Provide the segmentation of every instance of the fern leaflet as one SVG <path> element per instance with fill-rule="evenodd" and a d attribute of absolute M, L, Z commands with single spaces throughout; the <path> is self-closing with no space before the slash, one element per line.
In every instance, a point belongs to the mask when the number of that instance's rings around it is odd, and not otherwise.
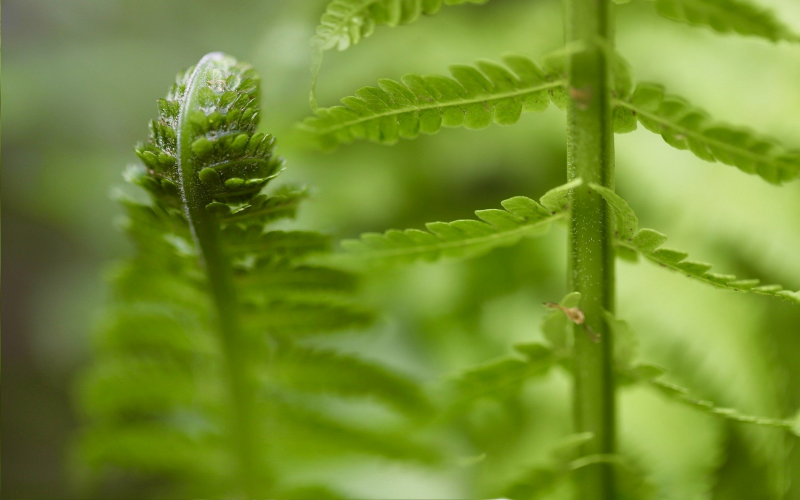
<path fill-rule="evenodd" d="M 339 144 L 364 139 L 385 144 L 394 144 L 399 138 L 412 139 L 421 133 L 435 134 L 443 127 L 485 128 L 493 122 L 504 125 L 517 123 L 522 112 L 539 112 L 548 108 L 550 100 L 563 110 L 569 97 L 565 88 L 564 51 L 544 57 L 541 66 L 524 57 L 508 56 L 503 60 L 510 70 L 494 63 L 478 62 L 478 68 L 456 65 L 450 69 L 454 77 L 405 75 L 401 83 L 385 79 L 379 81 L 379 87 L 365 87 L 356 92 L 356 96 L 341 99 L 344 106 L 318 109 L 315 117 L 306 118 L 298 127 L 323 149 L 333 149 Z M 692 106 L 684 99 L 666 94 L 661 86 L 642 82 L 631 93 L 631 79 L 625 63 L 616 56 L 614 68 L 614 127 L 617 134 L 635 131 L 638 122 L 650 131 L 660 134 L 669 145 L 679 149 L 687 149 L 703 160 L 734 166 L 745 172 L 758 175 L 772 183 L 778 184 L 800 177 L 800 150 L 785 148 L 773 139 L 763 137 L 743 128 L 713 122 L 706 112 Z M 581 99 L 579 91 L 572 98 Z"/>
<path fill-rule="evenodd" d="M 383 234 L 375 233 L 363 234 L 360 240 L 345 240 L 342 245 L 358 263 L 377 265 L 410 262 L 421 260 L 434 261 L 443 257 L 473 257 L 482 255 L 494 248 L 516 244 L 525 236 L 538 236 L 546 233 L 551 223 L 566 218 L 568 211 L 567 199 L 569 190 L 581 184 L 582 180 L 578 179 L 547 192 L 538 202 L 526 197 L 515 197 L 502 202 L 503 210 L 494 209 L 475 211 L 476 215 L 483 221 L 461 220 L 448 223 L 438 222 L 426 224 L 428 231 L 412 229 L 402 231 L 390 230 Z"/>
<path fill-rule="evenodd" d="M 411 229 L 403 231 L 391 230 L 384 233 L 366 233 L 358 240 L 346 240 L 342 244 L 350 256 L 335 256 L 334 260 L 340 262 L 354 262 L 361 265 L 382 265 L 407 263 L 419 260 L 435 261 L 441 258 L 468 258 L 480 256 L 497 247 L 515 245 L 525 236 L 536 236 L 544 234 L 552 222 L 564 219 L 568 212 L 567 198 L 569 190 L 583 182 L 579 179 L 545 193 L 539 203 L 524 197 L 515 197 L 501 203 L 506 210 L 480 210 L 475 213 L 483 221 L 463 220 L 446 223 L 439 222 L 427 224 L 428 231 Z M 724 289 L 772 296 L 800 304 L 800 292 L 792 292 L 777 284 L 761 285 L 757 279 L 740 279 L 735 276 L 712 273 L 710 264 L 688 260 L 686 253 L 661 247 L 667 238 L 653 229 L 639 229 L 637 216 L 625 201 L 611 190 L 590 182 L 590 188 L 605 198 L 613 211 L 616 219 L 615 242 L 620 257 L 635 261 L 639 253 L 663 266 L 682 273 L 689 277 Z"/>
<path fill-rule="evenodd" d="M 542 498 L 549 493 L 562 481 L 566 478 L 573 469 L 573 462 L 580 456 L 579 447 L 594 437 L 589 433 L 569 436 L 563 439 L 550 453 L 547 462 L 534 467 L 530 467 L 512 483 L 505 487 L 501 495 L 505 498 L 524 499 L 531 499 Z"/>
<path fill-rule="evenodd" d="M 617 240 L 618 248 L 622 248 L 640 253 L 650 260 L 663 266 L 684 274 L 688 277 L 710 284 L 716 287 L 737 292 L 747 292 L 775 297 L 800 304 L 800 292 L 793 292 L 789 290 L 784 290 L 782 286 L 777 284 L 759 285 L 759 279 L 741 279 L 733 275 L 708 272 L 712 265 L 702 262 L 687 260 L 688 254 L 681 251 L 660 247 L 667 240 L 666 236 L 652 229 L 641 229 L 632 240 L 628 241 Z"/>
<path fill-rule="evenodd" d="M 648 384 L 670 398 L 701 410 L 712 415 L 729 420 L 744 423 L 780 428 L 797 433 L 795 427 L 799 423 L 794 419 L 779 419 L 749 415 L 730 408 L 723 408 L 710 401 L 692 397 L 689 390 L 661 379 L 666 373 L 665 369 L 652 365 L 638 362 L 638 350 L 629 348 L 623 364 L 617 363 L 617 369 L 625 382 L 642 382 Z M 629 346 L 638 342 L 626 322 L 615 317 L 611 313 L 606 313 L 606 320 L 615 338 L 615 342 L 620 341 Z"/>
<path fill-rule="evenodd" d="M 489 0 L 395 0 L 332 0 L 326 7 L 311 43 L 312 47 L 312 87 L 309 100 L 312 110 L 317 110 L 316 86 L 325 51 L 335 48 L 341 51 L 345 50 L 350 46 L 359 43 L 361 39 L 371 36 L 377 25 L 397 26 L 414 22 L 423 14 L 430 15 L 437 13 L 443 5 L 482 4 Z"/>
<path fill-rule="evenodd" d="M 740 279 L 735 276 L 708 272 L 712 266 L 708 263 L 687 260 L 688 253 L 661 247 L 667 240 L 666 236 L 652 229 L 638 229 L 638 219 L 627 203 L 612 190 L 590 183 L 590 188 L 597 192 L 607 200 L 616 217 L 616 243 L 621 257 L 633 260 L 639 254 L 663 266 L 682 273 L 689 277 L 712 285 L 719 288 L 735 291 L 741 291 L 776 297 L 800 304 L 800 292 L 785 291 L 782 286 L 776 284 L 759 286 L 759 279 Z"/>
<path fill-rule="evenodd" d="M 616 475 L 620 485 L 619 498 L 644 500 L 654 498 L 654 487 L 645 480 L 642 473 L 631 460 L 618 454 L 580 456 L 580 446 L 594 438 L 590 432 L 566 437 L 551 450 L 547 461 L 537 466 L 530 467 L 514 481 L 504 488 L 500 496 L 508 498 L 531 500 L 544 498 L 573 472 L 588 465 L 599 463 L 608 463 L 616 466 Z"/>
<path fill-rule="evenodd" d="M 721 33 L 736 33 L 740 35 L 755 36 L 776 42 L 782 40 L 798 42 L 800 37 L 784 24 L 770 11 L 745 0 L 655 0 L 655 7 L 658 13 L 668 19 L 697 26 L 705 26 Z"/>
<path fill-rule="evenodd" d="M 264 384 L 276 383 L 295 391 L 324 394 L 335 394 L 351 397 L 371 397 L 382 401 L 401 412 L 414 416 L 426 415 L 432 411 L 432 406 L 418 385 L 384 368 L 349 355 L 340 354 L 333 350 L 307 347 L 290 341 L 282 341 L 270 352 L 270 361 L 264 372 Z"/>
<path fill-rule="evenodd" d="M 524 383 L 533 378 L 544 376 L 560 360 L 548 346 L 537 343 L 521 343 L 514 346 L 515 351 L 523 356 L 514 355 L 498 358 L 470 368 L 460 373 L 451 379 L 451 410 L 458 410 L 463 406 L 483 397 L 494 398 L 502 398 L 511 394 L 518 392 Z"/>
<path fill-rule="evenodd" d="M 287 481 L 281 468 L 322 454 L 365 453 L 401 460 L 436 461 L 439 455 L 396 430 L 349 426 L 322 409 L 320 395 L 373 399 L 398 414 L 417 418 L 430 412 L 430 404 L 416 383 L 371 361 L 312 346 L 314 336 L 366 326 L 375 318 L 355 300 L 356 276 L 343 271 L 301 262 L 308 255 L 327 251 L 330 238 L 308 231 L 277 231 L 268 227 L 277 220 L 293 217 L 307 191 L 292 187 L 261 193 L 283 168 L 272 137 L 256 132 L 260 112 L 258 98 L 259 78 L 252 68 L 228 56 L 216 53 L 205 56 L 197 66 L 179 75 L 166 98 L 159 101 L 159 117 L 150 123 L 150 139 L 135 149 L 143 164 L 129 168 L 125 178 L 149 192 L 149 202 L 120 199 L 128 215 L 123 225 L 136 244 L 136 256 L 117 268 L 114 278 L 114 298 L 96 342 L 97 360 L 82 378 L 83 409 L 91 422 L 80 441 L 84 458 L 101 471 L 113 467 L 166 480 L 156 497 L 291 497 L 291 491 L 325 491 L 325 485 Z"/>
<path fill-rule="evenodd" d="M 511 71 L 492 62 L 478 62 L 478 69 L 470 66 L 452 66 L 450 70 L 454 78 L 409 74 L 402 77 L 402 83 L 387 79 L 379 80 L 378 87 L 365 87 L 357 91 L 355 96 L 342 99 L 343 106 L 316 109 L 316 117 L 307 118 L 299 127 L 310 134 L 323 149 L 331 149 L 340 143 L 348 143 L 356 139 L 366 139 L 385 144 L 395 143 L 399 138 L 413 139 L 420 133 L 435 134 L 443 127 L 463 127 L 482 130 L 493 122 L 503 125 L 517 123 L 522 112 L 540 112 L 546 110 L 551 100 L 561 105 L 564 101 L 563 77 L 551 67 L 543 68 L 526 58 L 519 56 L 507 56 L 504 61 Z"/>
<path fill-rule="evenodd" d="M 785 150 L 775 140 L 759 136 L 747 130 L 713 122 L 706 112 L 692 106 L 685 99 L 665 94 L 662 86 L 644 83 L 638 85 L 629 99 L 616 99 L 616 106 L 634 115 L 645 128 L 661 135 L 668 144 L 679 149 L 688 149 L 701 159 L 712 162 L 716 161 L 736 167 L 745 172 L 758 175 L 769 182 L 777 184 L 796 178 L 800 173 L 800 150 Z M 636 129 L 634 121 L 633 126 L 624 131 Z"/>
<path fill-rule="evenodd" d="M 467 369 L 455 376 L 450 378 L 451 408 L 457 411 L 474 400 L 486 397 L 491 398 L 502 398 L 517 393 L 524 383 L 531 379 L 546 375 L 553 366 L 568 361 L 572 353 L 572 345 L 571 330 L 566 316 L 560 311 L 553 310 L 543 317 L 541 327 L 548 344 L 533 342 L 516 343 L 513 347 L 515 354 L 491 360 Z M 564 297 L 559 304 L 565 307 L 578 307 L 580 300 L 580 293 L 571 293 Z"/>

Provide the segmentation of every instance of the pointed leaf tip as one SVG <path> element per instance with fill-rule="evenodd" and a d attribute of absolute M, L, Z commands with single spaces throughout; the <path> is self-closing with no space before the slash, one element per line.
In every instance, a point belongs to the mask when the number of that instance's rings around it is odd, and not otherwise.
<path fill-rule="evenodd" d="M 589 187 L 604 198 L 615 214 L 617 236 L 622 239 L 632 239 L 638 231 L 638 219 L 634 212 L 626 201 L 611 189 L 594 183 L 589 183 Z"/>

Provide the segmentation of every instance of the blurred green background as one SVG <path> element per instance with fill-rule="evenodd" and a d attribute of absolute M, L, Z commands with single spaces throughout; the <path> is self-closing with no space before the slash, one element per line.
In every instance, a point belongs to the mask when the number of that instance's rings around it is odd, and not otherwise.
<path fill-rule="evenodd" d="M 2 360 L 3 498 L 81 498 L 84 472 L 69 450 L 81 417 L 72 404 L 73 378 L 90 359 L 89 338 L 106 293 L 103 274 L 109 263 L 132 250 L 113 224 L 120 211 L 108 194 L 120 186 L 123 167 L 134 160 L 133 143 L 146 137 L 146 124 L 176 73 L 210 51 L 225 51 L 253 64 L 263 77 L 263 130 L 274 133 L 289 167 L 283 179 L 309 183 L 316 193 L 302 211 L 300 223 L 344 237 L 392 227 L 420 227 L 424 222 L 471 217 L 472 210 L 498 207 L 501 200 L 516 195 L 536 197 L 565 181 L 565 117 L 559 110 L 524 116 L 517 126 L 476 131 L 457 129 L 388 147 L 363 143 L 347 146 L 332 155 L 307 150 L 293 138 L 292 125 L 308 114 L 310 39 L 326 2 L 322 0 L 6 0 L 3 5 L 2 288 L 6 291 L 2 314 Z M 508 352 L 512 341 L 537 339 L 545 300 L 558 300 L 565 292 L 565 233 L 560 230 L 471 262 L 421 265 L 369 281 L 370 299 L 388 312 L 370 337 L 359 337 L 353 348 L 429 380 Z M 789 417 L 800 405 L 800 315 L 796 307 L 763 297 L 720 292 L 645 263 L 619 263 L 619 312 L 641 335 L 644 359 L 668 367 L 677 381 L 718 402 L 758 414 Z M 800 181 L 779 188 L 727 166 L 705 163 L 641 129 L 617 140 L 618 189 L 638 213 L 642 224 L 670 235 L 671 244 L 715 265 L 717 272 L 731 272 L 800 290 Z M 637 80 L 652 80 L 704 107 L 717 119 L 749 126 L 797 147 L 800 143 L 800 46 L 718 34 L 661 19 L 647 1 L 618 7 L 618 49 L 633 65 Z M 800 444 L 780 446 L 775 433 L 719 421 L 667 401 L 642 389 L 625 389 L 620 400 L 622 447 L 642 464 L 663 499 L 800 498 Z M 373 37 L 343 53 L 327 53 L 319 84 L 320 104 L 327 105 L 382 76 L 397 79 L 404 73 L 445 73 L 448 65 L 515 52 L 534 58 L 563 44 L 562 14 L 559 0 L 493 0 L 484 7 L 454 7 L 404 28 L 379 28 Z M 527 388 L 518 417 L 489 406 L 476 408 L 466 428 L 473 450 L 500 457 L 479 470 L 485 484 L 513 473 L 515 462 L 532 460 L 569 431 L 569 381 L 558 373 Z M 354 496 L 381 481 L 394 498 L 457 498 L 472 494 L 464 485 L 469 470 L 447 476 L 397 467 L 388 469 L 366 464 L 347 486 Z M 799 31 L 800 4 L 795 0 L 759 0 Z M 794 476 L 795 481 L 783 498 L 777 490 Z M 137 492 L 119 490 L 108 495 L 134 498 Z"/>

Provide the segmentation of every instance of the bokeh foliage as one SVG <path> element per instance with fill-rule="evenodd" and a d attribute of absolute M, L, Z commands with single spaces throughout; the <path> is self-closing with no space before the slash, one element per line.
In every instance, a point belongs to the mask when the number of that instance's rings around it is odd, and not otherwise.
<path fill-rule="evenodd" d="M 325 2 L 271 1 L 13 0 L 5 2 L 5 122 L 3 138 L 4 314 L 3 376 L 4 496 L 34 498 L 85 497 L 87 472 L 69 454 L 78 418 L 71 406 L 71 378 L 87 361 L 87 346 L 105 290 L 101 274 L 112 258 L 131 249 L 110 223 L 117 209 L 107 195 L 128 162 L 136 161 L 130 147 L 146 132 L 146 123 L 173 74 L 211 50 L 221 50 L 253 63 L 264 79 L 262 131 L 273 133 L 289 167 L 284 177 L 313 186 L 313 198 L 301 212 L 301 223 L 345 238 L 390 227 L 422 227 L 426 221 L 462 219 L 520 193 L 534 199 L 564 182 L 564 115 L 556 109 L 522 116 L 516 127 L 492 126 L 480 133 L 458 128 L 389 148 L 365 143 L 348 146 L 331 156 L 305 148 L 291 126 L 308 114 L 309 44 Z M 370 279 L 369 298 L 388 313 L 370 333 L 338 341 L 336 345 L 432 380 L 509 353 L 512 343 L 540 339 L 538 324 L 547 311 L 537 304 L 560 299 L 564 292 L 565 234 L 557 228 L 549 235 L 463 263 L 423 264 Z M 699 395 L 755 414 L 790 416 L 800 405 L 800 314 L 794 305 L 761 297 L 720 291 L 643 264 L 619 264 L 619 312 L 641 336 L 642 356 L 669 369 L 674 382 L 693 388 Z M 800 289 L 800 182 L 775 187 L 718 164 L 708 164 L 667 146 L 657 137 L 643 130 L 617 138 L 618 189 L 635 209 L 642 225 L 669 233 L 671 244 L 728 272 Z M 800 133 L 791 120 L 800 113 L 800 46 L 718 34 L 664 21 L 644 1 L 619 7 L 617 46 L 637 70 L 637 80 L 658 81 L 726 122 L 747 125 L 791 145 L 800 144 Z M 622 448 L 643 469 L 662 498 L 780 498 L 779 490 L 800 475 L 800 447 L 778 441 L 776 431 L 721 421 L 673 403 L 643 388 L 630 388 L 621 395 Z M 357 497 L 381 489 L 390 498 L 481 496 L 526 472 L 520 466 L 547 463 L 550 452 L 569 431 L 568 378 L 556 372 L 521 388 L 503 403 L 477 400 L 443 441 L 464 459 L 443 471 L 362 461 L 342 461 L 316 473 L 341 481 L 344 492 Z M 507 51 L 534 58 L 563 44 L 561 5 L 557 0 L 494 0 L 483 7 L 455 6 L 402 29 L 378 29 L 369 41 L 342 53 L 328 52 L 317 92 L 322 107 L 383 76 L 398 80 L 405 73 L 442 74 L 450 64 L 499 59 Z M 104 483 L 103 497 L 139 497 L 152 485 L 121 476 Z M 761 0 L 798 31 L 800 7 L 791 0 Z M 794 481 L 784 498 L 800 499 L 800 481 Z M 790 470 L 777 467 L 782 454 L 789 455 Z"/>

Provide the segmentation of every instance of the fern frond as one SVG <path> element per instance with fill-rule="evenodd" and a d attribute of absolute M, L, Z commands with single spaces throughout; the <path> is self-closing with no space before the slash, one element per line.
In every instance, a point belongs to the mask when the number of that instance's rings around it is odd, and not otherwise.
<path fill-rule="evenodd" d="M 579 447 L 594 438 L 590 432 L 566 437 L 550 452 L 548 459 L 539 465 L 530 467 L 512 483 L 504 488 L 501 497 L 523 500 L 531 500 L 543 498 L 575 471 L 588 465 L 599 463 L 606 463 L 616 466 L 616 475 L 620 484 L 619 499 L 624 500 L 641 500 L 653 498 L 652 486 L 646 482 L 641 472 L 633 464 L 629 458 L 619 455 L 592 455 L 580 457 Z"/>
<path fill-rule="evenodd" d="M 371 324 L 375 318 L 374 312 L 355 305 L 338 303 L 334 301 L 289 301 L 279 300 L 265 304 L 260 304 L 256 307 L 245 307 L 243 313 L 243 324 L 253 328 L 277 336 L 290 336 L 295 337 L 363 328 Z"/>
<path fill-rule="evenodd" d="M 618 356 L 616 368 L 625 380 L 646 383 L 655 388 L 665 395 L 672 399 L 691 406 L 718 417 L 738 422 L 780 428 L 794 432 L 794 428 L 797 423 L 794 419 L 778 419 L 748 415 L 733 409 L 720 407 L 711 401 L 692 398 L 689 390 L 661 379 L 667 373 L 664 369 L 656 366 L 639 362 L 637 350 L 627 348 L 621 364 Z M 615 341 L 620 340 L 629 346 L 639 344 L 626 322 L 606 312 L 606 321 L 614 336 Z"/>
<path fill-rule="evenodd" d="M 166 489 L 158 497 L 271 497 L 290 486 L 272 474 L 285 459 L 316 453 L 315 443 L 335 454 L 348 452 L 369 453 L 400 460 L 431 461 L 436 454 L 398 431 L 351 428 L 317 409 L 332 397 L 371 398 L 386 403 L 390 412 L 416 417 L 429 411 L 429 404 L 416 383 L 373 362 L 296 343 L 301 336 L 308 343 L 314 335 L 361 328 L 373 322 L 376 315 L 356 301 L 357 277 L 349 272 L 303 262 L 309 254 L 327 252 L 330 238 L 313 232 L 269 229 L 275 221 L 293 217 L 307 191 L 293 187 L 264 192 L 283 167 L 271 136 L 256 132 L 259 114 L 258 77 L 250 67 L 222 54 L 208 54 L 197 67 L 179 75 L 167 98 L 159 101 L 159 118 L 150 123 L 150 139 L 135 148 L 142 163 L 127 170 L 125 179 L 150 193 L 149 203 L 120 198 L 127 215 L 122 225 L 136 245 L 136 255 L 114 271 L 113 299 L 96 342 L 97 360 L 81 379 L 82 407 L 91 423 L 84 432 L 81 448 L 86 459 L 100 470 L 112 467 L 160 477 Z M 309 400 L 296 401 L 288 395 L 303 392 Z"/>
<path fill-rule="evenodd" d="M 683 274 L 693 279 L 707 283 L 719 288 L 737 292 L 746 292 L 780 298 L 800 305 L 800 292 L 793 292 L 789 290 L 784 290 L 782 286 L 777 284 L 759 285 L 759 279 L 742 279 L 733 275 L 708 272 L 711 268 L 711 264 L 686 259 L 689 255 L 681 251 L 661 247 L 668 237 L 652 229 L 641 229 L 631 241 L 617 240 L 617 245 L 640 253 L 648 259 L 665 267 Z"/>
<path fill-rule="evenodd" d="M 647 380 L 648 384 L 656 388 L 662 393 L 670 398 L 691 406 L 718 417 L 737 422 L 772 427 L 780 428 L 794 432 L 797 424 L 794 420 L 769 418 L 765 417 L 749 415 L 730 408 L 719 407 L 714 402 L 695 398 L 691 396 L 689 390 L 674 384 L 656 378 Z"/>
<path fill-rule="evenodd" d="M 800 37 L 778 19 L 772 12 L 746 0 L 655 0 L 655 7 L 658 13 L 668 19 L 697 26 L 704 26 L 720 33 L 735 33 L 740 35 L 755 36 L 776 42 L 782 40 L 796 42 L 800 41 Z"/>
<path fill-rule="evenodd" d="M 330 237 L 316 233 L 305 231 L 287 231 L 279 230 L 263 232 L 263 226 L 250 226 L 246 228 L 241 226 L 233 226 L 224 228 L 223 233 L 226 237 L 225 246 L 230 255 L 235 258 L 245 260 L 252 257 L 267 255 L 271 258 L 282 257 L 302 258 L 310 254 L 324 252 L 330 248 Z"/>
<path fill-rule="evenodd" d="M 317 109 L 315 117 L 306 118 L 298 127 L 323 149 L 332 149 L 340 144 L 362 139 L 391 145 L 401 138 L 412 139 L 421 133 L 435 134 L 443 127 L 485 128 L 493 122 L 503 125 L 517 123 L 522 112 L 536 112 L 546 110 L 550 101 L 563 109 L 568 98 L 565 85 L 564 52 L 544 57 L 541 66 L 522 56 L 509 56 L 504 59 L 507 68 L 492 62 L 479 62 L 477 68 L 466 66 L 451 66 L 453 77 L 405 75 L 401 83 L 386 79 L 379 81 L 379 87 L 363 87 L 354 96 L 342 99 L 343 106 Z M 771 183 L 780 184 L 800 176 L 800 150 L 786 148 L 773 139 L 761 136 L 743 128 L 714 122 L 706 112 L 689 104 L 685 99 L 666 94 L 662 86 L 641 82 L 631 93 L 631 77 L 623 60 L 615 56 L 614 75 L 614 127 L 617 134 L 635 131 L 638 122 L 651 131 L 659 134 L 674 148 L 691 150 L 699 158 L 736 167 L 745 172 L 758 175 Z"/>
<path fill-rule="evenodd" d="M 787 150 L 773 139 L 762 137 L 748 130 L 714 122 L 706 112 L 691 105 L 685 99 L 667 94 L 661 85 L 640 83 L 628 99 L 615 99 L 615 106 L 633 115 L 645 128 L 662 136 L 668 144 L 678 149 L 687 149 L 703 160 L 712 162 L 716 161 L 736 167 L 745 172 L 758 175 L 769 182 L 777 184 L 794 179 L 800 175 L 800 150 Z M 625 131 L 634 130 L 634 125 Z"/>
<path fill-rule="evenodd" d="M 236 273 L 235 278 L 243 302 L 255 304 L 263 304 L 272 300 L 292 298 L 311 299 L 320 299 L 326 297 L 345 297 L 352 294 L 357 290 L 358 282 L 354 275 L 344 271 L 322 267 L 291 263 L 283 261 L 265 263 L 253 270 Z"/>
<path fill-rule="evenodd" d="M 432 410 L 431 404 L 418 385 L 385 368 L 350 355 L 344 355 L 331 350 L 307 347 L 288 342 L 282 342 L 271 351 L 269 365 L 265 374 L 265 383 L 277 383 L 295 391 L 348 396 L 373 397 L 405 413 L 413 415 L 426 415 Z"/>
<path fill-rule="evenodd" d="M 452 400 L 451 406 L 455 409 L 474 400 L 486 397 L 503 398 L 517 393 L 524 383 L 533 378 L 546 375 L 550 369 L 560 363 L 569 362 L 572 355 L 572 346 L 571 329 L 564 313 L 558 310 L 552 310 L 543 319 L 541 326 L 547 345 L 536 342 L 517 343 L 513 347 L 515 354 L 491 360 L 463 371 L 449 380 Z M 560 302 L 561 307 L 578 307 L 581 298 L 579 293 L 569 293 Z"/>
<path fill-rule="evenodd" d="M 504 59 L 506 67 L 487 61 L 478 62 L 477 68 L 470 66 L 452 66 L 450 70 L 453 77 L 409 75 L 402 76 L 402 83 L 387 79 L 379 80 L 378 87 L 365 87 L 357 91 L 355 96 L 342 99 L 343 106 L 316 109 L 316 117 L 308 118 L 298 126 L 318 143 L 321 148 L 330 149 L 341 143 L 348 143 L 356 139 L 365 139 L 385 144 L 395 143 L 399 138 L 413 139 L 420 133 L 435 134 L 443 127 L 463 127 L 482 130 L 493 122 L 502 125 L 517 123 L 522 112 L 540 112 L 546 110 L 551 100 L 560 105 L 564 100 L 564 76 L 552 67 L 543 67 L 524 57 L 510 55 Z"/>
<path fill-rule="evenodd" d="M 453 400 L 451 404 L 453 408 L 458 408 L 462 405 L 483 397 L 500 398 L 517 392 L 525 382 L 533 378 L 544 376 L 559 360 L 550 348 L 542 344 L 536 343 L 521 343 L 513 347 L 522 357 L 515 355 L 498 358 L 468 369 L 462 372 L 450 380 Z"/>
<path fill-rule="evenodd" d="M 168 352 L 173 357 L 179 359 L 191 359 L 199 353 L 211 353 L 216 347 L 210 334 L 197 334 L 203 330 L 204 324 L 198 319 L 195 311 L 165 302 L 157 303 L 128 301 L 127 298 L 119 298 L 120 305 L 106 308 L 99 331 L 103 333 L 94 339 L 95 349 L 102 352 L 120 356 L 125 354 L 144 355 L 154 352 Z M 159 283 L 150 280 L 151 276 L 145 275 L 144 280 L 153 285 L 153 290 L 164 290 Z M 130 283 L 127 273 L 118 283 Z M 137 277 L 142 275 L 135 273 Z"/>
<path fill-rule="evenodd" d="M 502 202 L 503 209 L 478 210 L 474 213 L 482 220 L 461 220 L 448 223 L 439 222 L 427 224 L 427 231 L 412 229 L 403 231 L 391 230 L 383 234 L 367 233 L 358 240 L 346 240 L 342 244 L 356 262 L 371 265 L 406 263 L 419 260 L 434 261 L 444 257 L 462 258 L 479 256 L 495 248 L 512 245 L 518 242 L 525 236 L 537 236 L 546 233 L 551 223 L 566 218 L 568 211 L 567 199 L 569 190 L 579 185 L 582 181 L 578 179 L 547 192 L 538 202 L 526 197 L 515 197 Z"/>
<path fill-rule="evenodd" d="M 411 439 L 401 431 L 342 422 L 341 419 L 326 414 L 307 404 L 297 401 L 290 395 L 273 393 L 269 399 L 269 403 L 264 409 L 264 415 L 271 415 L 273 433 L 270 445 L 277 461 L 289 456 L 313 458 L 323 455 L 340 456 L 345 453 L 352 454 L 362 454 L 396 460 L 409 461 L 424 464 L 432 464 L 441 460 L 441 453 Z"/>
<path fill-rule="evenodd" d="M 352 44 L 356 44 L 363 38 L 370 36 L 377 25 L 395 26 L 415 22 L 422 14 L 431 15 L 437 13 L 443 5 L 460 5 L 468 3 L 479 4 L 485 3 L 489 0 L 420 0 L 411 2 L 400 0 L 333 0 L 328 4 L 317 29 L 312 44 L 319 45 L 323 51 L 335 48 L 339 50 L 345 50 Z"/>
<path fill-rule="evenodd" d="M 618 195 L 611 190 L 595 184 L 590 184 L 590 188 L 605 198 L 616 215 L 616 246 L 622 250 L 620 255 L 634 258 L 640 254 L 664 267 L 677 271 L 693 279 L 707 283 L 719 288 L 771 296 L 800 304 L 800 292 L 792 292 L 777 284 L 759 285 L 758 279 L 740 279 L 735 276 L 708 272 L 712 266 L 703 262 L 687 260 L 688 253 L 661 247 L 667 240 L 666 236 L 652 229 L 638 229 L 638 219 L 628 204 Z"/>
<path fill-rule="evenodd" d="M 717 417 L 736 422 L 779 428 L 789 431 L 799 436 L 798 419 L 781 419 L 750 415 L 731 408 L 721 407 L 711 401 L 693 397 L 690 390 L 673 383 L 665 381 L 660 378 L 668 373 L 662 368 L 654 365 L 644 364 L 638 364 L 629 370 L 620 372 L 622 376 L 629 381 L 645 383 L 656 389 L 661 393 L 671 399 L 690 406 Z"/>
<path fill-rule="evenodd" d="M 480 256 L 495 248 L 516 244 L 524 236 L 543 235 L 551 222 L 565 218 L 568 212 L 567 195 L 569 190 L 583 182 L 579 179 L 554 189 L 544 195 L 539 203 L 524 197 L 515 197 L 501 203 L 506 210 L 490 210 L 476 211 L 476 215 L 485 222 L 464 220 L 447 223 L 438 222 L 427 225 L 428 231 L 414 230 L 391 230 L 384 233 L 367 233 L 359 240 L 347 240 L 341 243 L 350 255 L 337 257 L 338 262 L 352 262 L 363 265 L 379 265 L 402 264 L 422 260 L 431 262 L 444 258 L 468 258 Z M 800 304 L 800 292 L 785 291 L 780 284 L 760 285 L 758 280 L 708 272 L 711 268 L 710 264 L 687 260 L 688 254 L 662 247 L 667 237 L 651 229 L 639 229 L 637 217 L 626 201 L 609 189 L 591 182 L 590 188 L 605 198 L 615 215 L 615 242 L 620 256 L 633 260 L 640 254 L 663 266 L 682 273 L 689 277 L 724 289 L 772 296 Z"/>
<path fill-rule="evenodd" d="M 224 223 L 262 226 L 273 221 L 286 218 L 294 218 L 297 208 L 302 201 L 308 197 L 308 190 L 288 187 L 276 190 L 271 196 L 259 195 L 250 200 L 249 204 L 237 209 L 232 209 L 228 204 L 219 204 L 220 215 Z"/>
<path fill-rule="evenodd" d="M 437 13 L 443 5 L 482 4 L 489 0 L 394 0 L 332 0 L 326 7 L 311 43 L 312 47 L 312 88 L 309 100 L 312 109 L 317 110 L 316 85 L 325 51 L 335 48 L 342 51 L 372 35 L 376 26 L 380 25 L 395 26 L 412 23 L 422 15 L 431 15 Z"/>
<path fill-rule="evenodd" d="M 88 464 L 98 469 L 113 464 L 126 470 L 132 470 L 146 474 L 161 475 L 165 474 L 180 478 L 189 485 L 185 490 L 194 491 L 199 495 L 204 495 L 203 490 L 212 491 L 211 485 L 223 480 L 225 474 L 224 457 L 216 453 L 215 439 L 207 435 L 202 437 L 183 431 L 178 422 L 141 422 L 122 426 L 96 426 L 83 436 L 81 444 L 81 451 Z M 157 449 L 161 453 L 152 453 Z"/>
<path fill-rule="evenodd" d="M 531 500 L 541 498 L 552 491 L 561 481 L 565 480 L 571 471 L 571 462 L 579 457 L 579 447 L 593 438 L 592 433 L 587 433 L 565 437 L 555 448 L 549 452 L 546 462 L 539 465 L 530 467 L 509 485 L 503 488 L 502 497 L 507 498 Z"/>
<path fill-rule="evenodd" d="M 199 408 L 208 408 L 221 387 L 212 390 L 212 384 L 207 385 L 203 392 L 195 391 L 199 383 L 192 371 L 196 368 L 184 360 L 176 359 L 171 355 L 160 356 L 131 354 L 109 357 L 99 361 L 84 376 L 83 385 L 84 410 L 92 416 L 109 421 L 119 420 L 139 416 L 169 413 L 175 410 L 194 405 Z M 120 391 L 120 387 L 126 387 L 126 391 Z"/>

